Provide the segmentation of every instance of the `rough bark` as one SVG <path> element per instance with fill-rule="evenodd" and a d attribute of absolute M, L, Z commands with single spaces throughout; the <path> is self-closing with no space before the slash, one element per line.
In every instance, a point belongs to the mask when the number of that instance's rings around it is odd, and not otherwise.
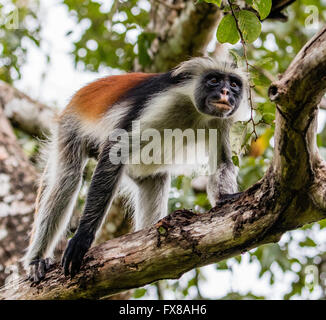
<path fill-rule="evenodd" d="M 152 58 L 152 64 L 144 71 L 153 72 L 163 72 L 172 68 L 182 61 L 194 56 L 202 55 L 211 39 L 216 28 L 221 11 L 216 5 L 205 3 L 196 3 L 193 1 L 179 0 L 175 1 L 171 0 L 164 0 L 165 4 L 160 1 L 154 0 L 151 4 L 151 21 L 149 25 L 148 30 L 155 33 L 157 35 L 152 44 L 150 51 Z M 174 10 L 171 4 L 180 8 Z"/>
<path fill-rule="evenodd" d="M 2 104 L 4 114 L 14 127 L 16 127 L 32 136 L 40 138 L 44 138 L 45 135 L 49 133 L 51 120 L 54 114 L 54 109 L 32 99 L 23 93 L 4 82 L 0 81 L 0 101 Z"/>
<path fill-rule="evenodd" d="M 22 269 L 19 260 L 22 256 L 25 248 L 27 247 L 29 230 L 33 220 L 33 213 L 35 197 L 35 191 L 36 171 L 31 165 L 18 144 L 9 122 L 5 116 L 3 110 L 3 106 L 1 102 L 0 107 L 0 285 L 4 284 L 6 278 L 16 276 L 20 274 Z M 1 98 L 3 95 L 0 88 Z"/>
<path fill-rule="evenodd" d="M 178 278 L 184 273 L 193 268 L 220 261 L 266 243 L 278 241 L 283 233 L 326 217 L 325 204 L 325 185 L 326 164 L 319 156 L 316 144 L 316 119 L 319 103 L 326 90 L 325 72 L 326 68 L 326 27 L 312 39 L 311 39 L 299 53 L 282 77 L 270 86 L 270 98 L 277 102 L 277 108 L 274 155 L 273 162 L 263 178 L 253 186 L 244 192 L 239 199 L 220 204 L 207 213 L 197 214 L 186 210 L 178 211 L 160 221 L 151 228 L 108 241 L 90 250 L 80 273 L 73 279 L 65 278 L 60 268 L 54 268 L 47 276 L 44 282 L 32 288 L 26 280 L 17 288 L 13 287 L 2 294 L 2 298 L 21 299 L 59 299 L 100 298 L 162 279 Z"/>
<path fill-rule="evenodd" d="M 18 145 L 7 119 L 16 127 L 34 136 L 43 138 L 49 131 L 49 120 L 53 115 L 53 109 L 34 101 L 24 94 L 2 82 L 0 82 L 0 100 L 1 104 L 0 113 L 0 175 L 2 179 L 0 189 L 0 238 L 1 242 L 0 251 L 0 286 L 9 274 L 16 271 L 15 267 L 27 244 L 29 228 L 31 224 L 35 191 L 36 172 L 25 157 Z M 203 3 L 194 6 L 192 1 L 176 0 L 159 1 L 155 0 L 152 6 L 151 30 L 155 31 L 158 35 L 151 48 L 153 63 L 147 71 L 165 71 L 188 57 L 202 54 L 211 38 L 217 24 L 219 12 L 216 6 Z M 292 2 L 291 0 L 274 0 L 270 18 L 280 18 L 279 13 L 284 7 Z M 127 226 L 117 215 L 119 221 L 117 229 L 112 233 L 121 234 Z M 181 223 L 180 231 L 183 237 L 188 237 L 184 231 Z M 98 297 L 103 296 L 100 292 L 87 296 Z M 316 191 L 322 182 L 316 182 Z M 122 291 L 119 288 L 107 293 Z M 150 277 L 145 276 L 148 282 L 153 281 Z M 110 215 L 113 220 L 116 215 Z M 138 285 L 133 283 L 130 287 Z M 87 284 L 88 278 L 84 278 Z M 86 291 L 84 296 L 89 295 Z M 154 237 L 156 232 L 154 227 Z M 24 297 L 24 292 L 20 297 Z"/>

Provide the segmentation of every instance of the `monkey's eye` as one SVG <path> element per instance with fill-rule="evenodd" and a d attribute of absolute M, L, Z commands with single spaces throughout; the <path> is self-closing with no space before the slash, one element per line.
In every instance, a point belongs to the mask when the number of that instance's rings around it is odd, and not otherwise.
<path fill-rule="evenodd" d="M 217 85 L 218 83 L 218 82 L 217 78 L 212 78 L 208 80 L 207 83 L 208 85 L 213 86 Z"/>
<path fill-rule="evenodd" d="M 232 82 L 231 85 L 231 87 L 236 88 L 238 85 L 234 82 Z"/>

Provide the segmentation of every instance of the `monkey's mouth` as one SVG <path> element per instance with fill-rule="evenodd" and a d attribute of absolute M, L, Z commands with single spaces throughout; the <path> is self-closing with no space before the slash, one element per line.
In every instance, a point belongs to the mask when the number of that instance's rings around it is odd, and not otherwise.
<path fill-rule="evenodd" d="M 210 103 L 209 104 L 218 109 L 225 112 L 230 111 L 232 109 L 232 105 L 226 100 L 212 100 L 208 102 Z"/>

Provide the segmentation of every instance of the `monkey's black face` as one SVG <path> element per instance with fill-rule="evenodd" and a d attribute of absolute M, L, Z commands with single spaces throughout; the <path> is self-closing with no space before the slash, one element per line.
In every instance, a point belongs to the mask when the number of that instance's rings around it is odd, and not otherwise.
<path fill-rule="evenodd" d="M 196 106 L 200 112 L 217 117 L 222 118 L 230 117 L 239 107 L 243 94 L 243 83 L 240 77 L 235 74 L 212 70 L 203 75 L 202 79 L 196 89 L 195 96 Z"/>

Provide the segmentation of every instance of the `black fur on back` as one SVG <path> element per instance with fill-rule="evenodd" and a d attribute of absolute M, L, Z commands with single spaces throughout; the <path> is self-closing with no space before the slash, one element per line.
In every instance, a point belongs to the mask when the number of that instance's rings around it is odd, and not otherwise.
<path fill-rule="evenodd" d="M 156 75 L 145 80 L 125 93 L 119 100 L 126 100 L 130 99 L 133 103 L 129 113 L 123 118 L 119 124 L 119 128 L 127 130 L 130 130 L 132 121 L 138 119 L 146 106 L 146 103 L 156 94 L 164 91 L 185 81 L 191 76 L 187 74 L 181 74 L 176 76 L 172 76 L 172 72 L 171 71 Z"/>

